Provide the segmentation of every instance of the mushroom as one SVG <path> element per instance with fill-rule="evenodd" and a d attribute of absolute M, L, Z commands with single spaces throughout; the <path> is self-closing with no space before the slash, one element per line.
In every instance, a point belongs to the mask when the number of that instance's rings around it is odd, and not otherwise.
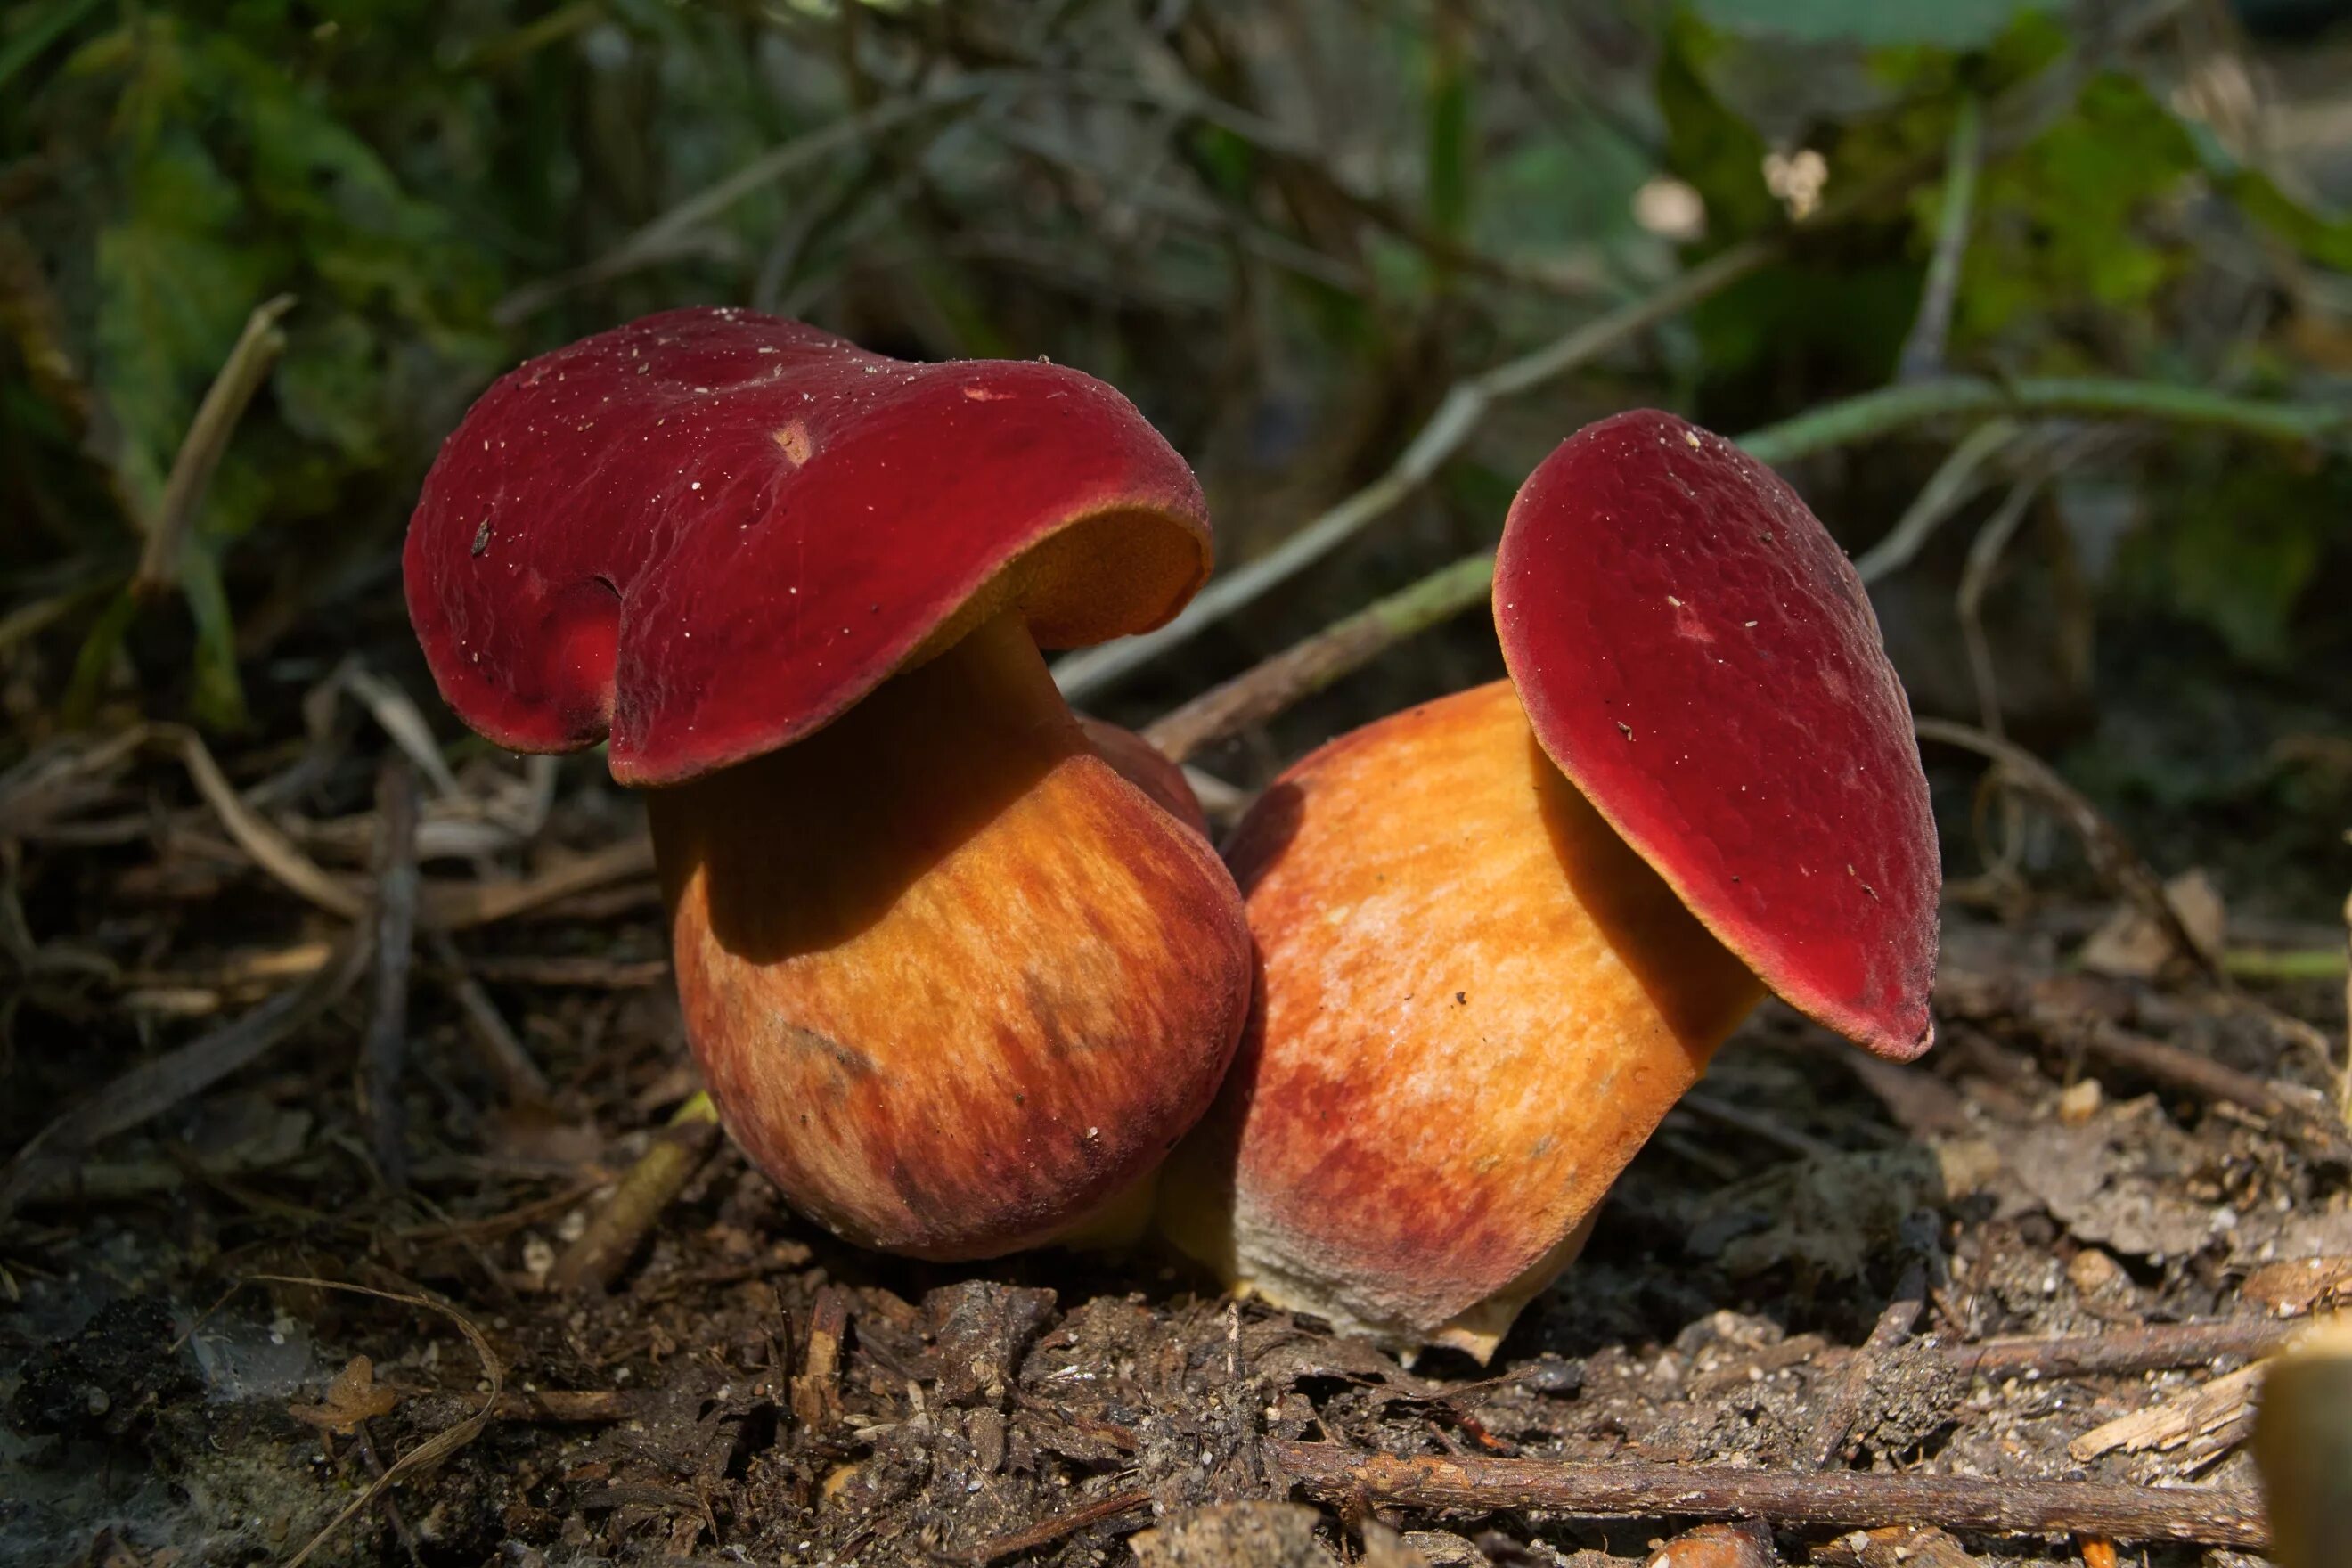
<path fill-rule="evenodd" d="M 1205 839 L 1100 758 L 1054 686 L 1040 652 L 1150 628 L 1173 616 L 1207 574 L 1211 537 L 1192 472 L 1127 401 L 1094 378 L 1040 362 L 897 363 L 795 322 L 730 309 L 651 316 L 528 362 L 490 387 L 442 448 L 412 521 L 404 563 L 411 616 L 443 696 L 474 730 L 516 752 L 567 752 L 607 741 L 614 779 L 646 790 L 688 1035 L 728 1131 L 802 1210 L 858 1244 L 938 1258 L 984 1257 L 1148 1216 L 1138 1186 L 1210 1101 L 1246 1016 L 1250 952 L 1237 890 Z"/>
<path fill-rule="evenodd" d="M 2252 1434 L 2252 1445 L 2273 1539 L 2273 1554 L 2282 1568 L 2320 1568 L 2342 1563 L 2346 1542 L 2352 1542 L 2352 1315 L 2323 1318 L 2295 1337 L 2263 1373 Z"/>
<path fill-rule="evenodd" d="M 1631 412 L 1586 427 L 1548 457 L 1514 500 L 1497 557 L 1495 613 L 1510 679 L 1427 703 L 1334 740 L 1285 773 L 1238 826 L 1226 851 L 1244 892 L 1262 969 L 1253 1017 L 1223 1093 L 1160 1183 L 1163 1228 L 1236 1288 L 1402 1348 L 1450 1343 L 1485 1360 L 1524 1304 L 1574 1257 L 1611 1183 L 1766 991 L 1876 1054 L 1902 1061 L 1927 1048 L 1939 872 L 1935 829 L 1906 703 L 1856 572 L 1787 485 L 1727 441 L 1659 412 Z"/>

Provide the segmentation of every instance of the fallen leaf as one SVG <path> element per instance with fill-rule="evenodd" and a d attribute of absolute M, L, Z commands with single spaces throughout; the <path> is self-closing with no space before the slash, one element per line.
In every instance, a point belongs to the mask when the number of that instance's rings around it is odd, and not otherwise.
<path fill-rule="evenodd" d="M 2119 905 L 2085 942 L 2078 955 L 2080 965 L 2092 973 L 2129 979 L 2153 980 L 2175 956 L 2171 939 L 2155 920 L 2133 904 Z M 2164 889 L 2189 939 L 2208 959 L 2218 961 L 2226 946 L 2226 910 L 2218 889 L 2204 870 L 2193 869 L 2167 881 Z"/>
<path fill-rule="evenodd" d="M 318 1405 L 290 1405 L 288 1413 L 298 1421 L 341 1435 L 350 1436 L 360 1422 L 388 1415 L 397 1406 L 398 1395 L 391 1388 L 374 1383 L 371 1359 L 363 1355 L 354 1356 L 331 1384 L 325 1403 Z"/>
<path fill-rule="evenodd" d="M 2242 1300 L 2281 1317 L 2303 1316 L 2321 1306 L 2352 1302 L 2352 1257 L 2286 1258 L 2261 1266 L 2247 1276 L 2239 1291 Z"/>

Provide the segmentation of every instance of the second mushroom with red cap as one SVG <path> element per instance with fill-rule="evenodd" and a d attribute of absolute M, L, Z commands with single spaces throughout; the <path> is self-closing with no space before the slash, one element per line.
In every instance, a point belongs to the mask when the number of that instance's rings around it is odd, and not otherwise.
<path fill-rule="evenodd" d="M 1510 678 L 1376 721 L 1307 755 L 1265 792 L 1228 844 L 1263 965 L 1253 1018 L 1223 1095 L 1160 1184 L 1165 1228 L 1238 1288 L 1402 1346 L 1447 1342 L 1486 1358 L 1522 1306 L 1573 1257 L 1608 1186 L 1766 990 L 1879 1056 L 1905 1060 L 1927 1048 L 1939 875 L 1936 837 L 1906 704 L 1854 569 L 1793 490 L 1730 443 L 1666 415 L 1640 411 L 1587 426 L 1540 464 L 1513 503 L 1497 555 L 1494 612 Z"/>
<path fill-rule="evenodd" d="M 1055 691 L 1039 652 L 1150 628 L 1174 615 L 1208 573 L 1210 536 L 1192 472 L 1124 398 L 1090 376 L 1037 362 L 897 363 L 794 322 L 738 310 L 692 310 L 650 317 L 529 362 L 490 388 L 442 449 L 411 524 L 404 562 L 410 613 L 443 696 L 476 731 L 517 752 L 568 752 L 608 739 L 613 776 L 646 790 L 688 1031 L 727 1128 L 797 1205 L 853 1241 L 933 1258 L 982 1257 L 1071 1235 L 1135 1188 L 1211 1100 L 1247 1012 L 1250 952 L 1237 890 L 1203 838 L 1103 760 Z"/>

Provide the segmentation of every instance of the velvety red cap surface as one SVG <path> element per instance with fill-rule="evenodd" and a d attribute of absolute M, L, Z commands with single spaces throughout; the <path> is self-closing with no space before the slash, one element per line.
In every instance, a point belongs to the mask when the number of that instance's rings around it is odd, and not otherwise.
<path fill-rule="evenodd" d="M 1208 574 L 1211 536 L 1192 471 L 1125 398 L 1093 377 L 1040 362 L 898 363 L 796 322 L 739 310 L 694 309 L 650 316 L 526 363 L 488 388 L 448 440 L 428 476 L 407 537 L 404 568 L 411 617 L 444 698 L 476 731 L 517 752 L 576 750 L 609 736 L 612 773 L 625 784 L 669 784 L 789 744 L 839 714 L 927 644 L 998 610 L 1020 610 L 1043 647 L 1076 647 L 1150 628 L 1173 616 Z"/>
<path fill-rule="evenodd" d="M 1861 581 L 1843 552 L 1786 482 L 1727 440 L 1664 413 L 1639 410 L 1590 425 L 1556 448 L 1517 495 L 1498 550 L 1494 605 L 1501 643 L 1519 698 L 1543 749 L 1719 939 L 1791 1005 L 1881 1056 L 1906 1060 L 1927 1048 L 1940 875 L 1936 834 L 1908 709 Z"/>

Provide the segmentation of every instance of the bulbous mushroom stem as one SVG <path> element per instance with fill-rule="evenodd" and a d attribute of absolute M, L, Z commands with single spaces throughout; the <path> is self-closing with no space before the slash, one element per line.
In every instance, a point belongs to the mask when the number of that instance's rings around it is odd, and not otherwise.
<path fill-rule="evenodd" d="M 1755 976 L 1717 941 L 1543 754 L 1508 683 L 1497 682 L 1375 722 L 1311 754 L 1270 788 L 1236 831 L 1227 854 L 1244 888 L 1262 968 L 1256 1006 L 1218 1103 L 1163 1173 L 1160 1219 L 1171 1237 L 1239 1289 L 1407 1349 L 1439 1342 L 1487 1357 L 1519 1310 L 1573 1257 L 1607 1188 L 1764 990 Z"/>
<path fill-rule="evenodd" d="M 728 1130 L 802 1209 L 856 1243 L 938 1259 L 986 1257 L 1045 1242 L 1081 1226 L 1146 1177 L 1211 1100 L 1245 1016 L 1251 977 L 1247 931 L 1233 881 L 1208 846 L 1099 758 L 1062 701 L 1021 619 L 993 618 L 921 667 L 893 678 L 808 741 L 648 796 L 688 1031 Z"/>

